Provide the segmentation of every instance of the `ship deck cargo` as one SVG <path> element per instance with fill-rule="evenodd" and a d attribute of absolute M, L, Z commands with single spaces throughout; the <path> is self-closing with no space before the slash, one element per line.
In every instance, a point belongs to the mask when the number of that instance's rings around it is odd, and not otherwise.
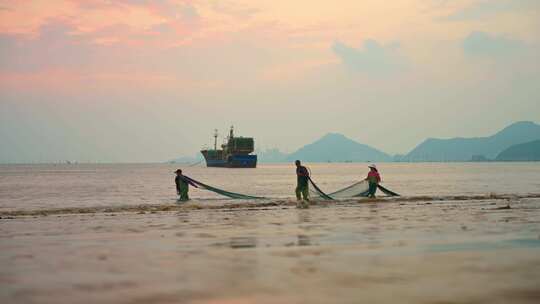
<path fill-rule="evenodd" d="M 257 162 L 257 155 L 251 154 L 254 150 L 254 139 L 250 137 L 235 137 L 233 127 L 231 127 L 229 135 L 226 144 L 221 145 L 221 149 L 217 149 L 217 129 L 214 135 L 214 149 L 208 149 L 200 150 L 205 159 L 207 167 L 243 168 L 256 168 Z"/>

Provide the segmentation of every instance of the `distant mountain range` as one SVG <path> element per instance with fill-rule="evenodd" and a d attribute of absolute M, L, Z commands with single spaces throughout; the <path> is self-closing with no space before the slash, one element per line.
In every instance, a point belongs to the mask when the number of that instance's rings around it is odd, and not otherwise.
<path fill-rule="evenodd" d="M 173 164 L 175 163 L 180 164 L 194 164 L 199 162 L 204 161 L 203 155 L 199 153 L 194 156 L 185 156 L 170 160 L 167 162 Z"/>
<path fill-rule="evenodd" d="M 288 154 L 282 152 L 278 149 L 276 148 L 272 148 L 274 149 L 268 149 L 264 151 L 256 151 L 256 152 L 258 156 L 258 160 L 259 162 L 270 163 L 274 163 L 285 162 L 287 159 Z"/>
<path fill-rule="evenodd" d="M 429 138 L 415 148 L 401 159 L 405 161 L 433 161 L 438 162 L 443 161 L 469 161 L 475 159 L 495 159 L 498 154 L 511 146 L 540 139 L 540 126 L 532 122 L 517 122 L 505 128 L 499 132 L 489 137 L 467 138 L 437 139 Z"/>
<path fill-rule="evenodd" d="M 536 156 L 540 138 L 540 125 L 526 121 L 514 123 L 495 134 L 487 137 L 442 139 L 428 138 L 407 154 L 391 156 L 375 148 L 357 142 L 341 134 L 330 133 L 312 143 L 306 145 L 291 154 L 280 152 L 277 148 L 264 151 L 257 151 L 259 163 L 272 162 L 286 162 L 298 159 L 309 162 L 383 162 L 396 161 L 419 162 L 441 162 L 507 160 L 516 160 L 526 158 L 530 160 L 538 160 Z M 198 154 L 196 158 L 181 158 L 173 161 L 189 163 L 203 159 Z"/>
<path fill-rule="evenodd" d="M 333 133 L 329 133 L 318 140 L 301 148 L 295 152 L 287 156 L 287 161 L 292 161 L 298 159 L 310 162 L 365 162 L 369 161 L 386 162 L 392 160 L 391 156 L 367 145 L 361 144 L 348 138 L 341 134 Z"/>
<path fill-rule="evenodd" d="M 536 140 L 534 141 L 525 143 L 511 146 L 500 153 L 496 158 L 497 161 L 540 161 L 540 140 Z"/>

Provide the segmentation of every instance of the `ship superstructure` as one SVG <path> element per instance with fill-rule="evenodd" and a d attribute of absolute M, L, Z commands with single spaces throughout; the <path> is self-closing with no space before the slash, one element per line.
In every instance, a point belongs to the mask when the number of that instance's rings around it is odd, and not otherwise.
<path fill-rule="evenodd" d="M 214 149 L 204 149 L 201 151 L 206 161 L 208 167 L 246 168 L 256 168 L 257 160 L 257 155 L 250 154 L 254 151 L 254 139 L 250 137 L 234 137 L 234 127 L 231 126 L 226 143 L 222 144 L 220 149 L 217 148 L 217 143 L 218 133 L 215 129 L 214 138 Z"/>

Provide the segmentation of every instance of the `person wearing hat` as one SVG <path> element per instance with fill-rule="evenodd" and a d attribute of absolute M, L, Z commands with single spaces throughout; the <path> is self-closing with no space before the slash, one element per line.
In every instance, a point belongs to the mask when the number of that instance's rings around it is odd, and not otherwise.
<path fill-rule="evenodd" d="M 301 165 L 300 159 L 295 161 L 296 168 L 297 182 L 297 186 L 295 190 L 295 193 L 298 201 L 302 201 L 303 196 L 303 201 L 299 207 L 305 207 L 309 206 L 309 188 L 308 184 L 309 178 L 309 173 L 306 167 Z"/>
<path fill-rule="evenodd" d="M 369 183 L 368 197 L 373 198 L 375 198 L 375 194 L 377 189 L 378 184 L 381 182 L 381 178 L 375 164 L 371 164 L 370 166 L 369 164 L 370 171 L 367 176 L 365 180 L 367 180 Z"/>
<path fill-rule="evenodd" d="M 182 175 L 182 169 L 178 169 L 174 172 L 176 173 L 175 182 L 176 186 L 177 194 L 180 195 L 179 201 L 185 201 L 189 200 L 188 192 L 189 190 L 189 186 L 190 184 L 195 187 L 198 187 L 185 176 Z"/>

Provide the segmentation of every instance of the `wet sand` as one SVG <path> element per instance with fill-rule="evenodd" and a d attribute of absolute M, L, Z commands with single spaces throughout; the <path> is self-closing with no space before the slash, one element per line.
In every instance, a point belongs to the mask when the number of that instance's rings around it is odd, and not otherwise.
<path fill-rule="evenodd" d="M 295 209 L 293 201 L 283 200 L 241 203 L 230 201 L 138 206 L 12 211 L 0 213 L 0 302 L 5 303 L 461 303 L 538 303 L 540 299 L 540 197 L 496 196 L 417 198 L 330 202 L 320 202 L 308 209 Z"/>

